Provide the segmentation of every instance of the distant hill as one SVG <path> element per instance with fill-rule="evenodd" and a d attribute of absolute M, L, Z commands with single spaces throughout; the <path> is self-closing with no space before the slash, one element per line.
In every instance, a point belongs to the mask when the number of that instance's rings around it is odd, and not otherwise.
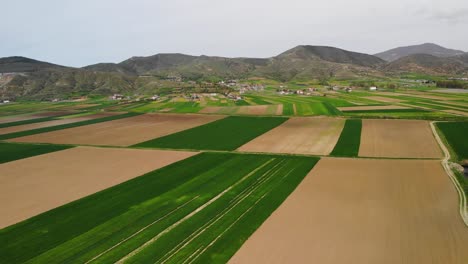
<path fill-rule="evenodd" d="M 300 59 L 305 60 L 318 59 L 330 62 L 348 64 L 369 67 L 384 63 L 385 61 L 377 57 L 371 55 L 360 53 L 348 51 L 333 47 L 323 46 L 317 46 L 301 45 L 287 51 L 274 58 L 283 58 Z"/>
<path fill-rule="evenodd" d="M 399 59 L 388 64 L 383 68 L 387 71 L 398 72 L 411 72 L 428 74 L 433 75 L 468 75 L 468 65 L 466 56 L 462 57 L 457 57 L 459 56 L 444 58 L 426 54 L 414 54 Z"/>
<path fill-rule="evenodd" d="M 300 45 L 271 58 L 230 58 L 211 56 L 194 56 L 176 53 L 160 54 L 144 57 L 133 57 L 119 63 L 100 63 L 80 68 L 72 68 L 22 57 L 0 58 L 0 73 L 13 73 L 0 75 L 0 98 L 16 99 L 17 98 L 42 100 L 85 95 L 109 95 L 113 93 L 153 94 L 169 90 L 173 87 L 184 87 L 188 84 L 174 82 L 172 77 L 180 77 L 186 80 L 204 81 L 209 80 L 214 81 L 222 79 L 242 79 L 254 77 L 261 77 L 285 82 L 293 80 L 298 81 L 317 79 L 326 82 L 329 78 L 340 79 L 350 79 L 374 77 L 383 77 L 389 74 L 408 72 L 442 75 L 468 75 L 468 54 L 454 51 L 452 57 L 441 57 L 425 54 L 412 54 L 388 63 L 376 56 L 354 52 L 332 47 Z"/>
<path fill-rule="evenodd" d="M 84 69 L 108 72 L 125 72 L 137 75 L 176 75 L 187 78 L 195 78 L 215 76 L 223 78 L 240 78 L 252 76 L 265 77 L 286 81 L 296 78 L 314 78 L 326 75 L 358 76 L 363 67 L 374 67 L 385 62 L 383 60 L 371 55 L 353 52 L 331 47 L 315 46 L 298 46 L 277 56 L 269 58 L 232 58 L 205 56 L 193 56 L 181 54 L 158 54 L 146 57 L 134 57 L 117 64 L 98 64 L 85 67 Z"/>
<path fill-rule="evenodd" d="M 390 62 L 395 61 L 403 57 L 415 54 L 426 54 L 438 57 L 450 57 L 460 55 L 465 53 L 463 51 L 450 49 L 431 43 L 425 43 L 425 44 L 409 46 L 404 47 L 400 47 L 383 52 L 374 55 L 386 61 Z"/>
<path fill-rule="evenodd" d="M 66 67 L 46 62 L 44 62 L 24 57 L 16 56 L 10 57 L 0 58 L 0 73 L 6 73 L 27 72 L 31 72 L 43 70 L 48 69 L 65 69 Z"/>

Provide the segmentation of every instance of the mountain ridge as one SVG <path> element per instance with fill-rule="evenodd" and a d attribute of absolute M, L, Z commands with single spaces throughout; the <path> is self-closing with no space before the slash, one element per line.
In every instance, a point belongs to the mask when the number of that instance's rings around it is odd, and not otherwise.
<path fill-rule="evenodd" d="M 410 55 L 417 54 L 427 54 L 438 57 L 450 57 L 460 55 L 466 52 L 459 50 L 449 49 L 433 43 L 422 43 L 424 44 L 405 46 L 399 47 L 375 54 L 373 55 L 386 61 L 391 62 Z"/>

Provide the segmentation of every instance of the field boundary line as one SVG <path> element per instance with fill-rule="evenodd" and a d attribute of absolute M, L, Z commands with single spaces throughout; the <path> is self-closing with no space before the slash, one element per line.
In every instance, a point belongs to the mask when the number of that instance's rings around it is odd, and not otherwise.
<path fill-rule="evenodd" d="M 272 162 L 277 158 L 272 158 L 243 177 L 232 185 L 227 188 L 211 199 L 184 217 L 162 231 L 157 235 L 148 241 L 119 260 L 114 263 L 124 263 L 128 259 L 134 256 L 143 250 L 161 237 L 187 220 L 213 203 L 236 186 L 248 178 L 253 175 L 258 171 Z"/>
<path fill-rule="evenodd" d="M 444 158 L 441 162 L 444 169 L 454 185 L 457 191 L 459 198 L 459 212 L 465 225 L 468 227 L 468 213 L 466 197 L 464 192 L 461 186 L 456 177 L 453 173 L 452 169 L 450 167 L 449 161 L 451 157 L 449 151 L 441 139 L 435 127 L 435 122 L 430 122 L 431 129 L 439 145 L 444 153 Z"/>
<path fill-rule="evenodd" d="M 278 165 L 285 162 L 280 162 L 261 176 L 253 183 L 246 188 L 233 198 L 227 207 L 220 212 L 214 217 L 210 220 L 204 224 L 175 247 L 165 255 L 154 263 L 162 263 L 163 264 L 170 260 L 172 257 L 178 253 L 184 248 L 192 241 L 201 235 L 207 230 L 221 219 L 247 198 L 267 181 L 279 172 L 279 170 L 273 171 Z M 189 256 L 183 263 L 189 260 L 191 257 Z M 279 167 L 282 168 L 284 165 Z M 170 255 L 166 257 L 169 253 Z"/>
<path fill-rule="evenodd" d="M 85 264 L 89 263 L 97 259 L 103 255 L 111 251 L 115 248 L 119 246 L 137 235 L 153 225 L 158 222 L 166 218 L 170 215 L 182 208 L 196 199 L 200 197 L 198 195 L 181 205 L 171 211 L 165 215 L 161 217 L 149 224 L 139 230 L 108 249 L 94 257 L 90 260 L 88 260 Z"/>

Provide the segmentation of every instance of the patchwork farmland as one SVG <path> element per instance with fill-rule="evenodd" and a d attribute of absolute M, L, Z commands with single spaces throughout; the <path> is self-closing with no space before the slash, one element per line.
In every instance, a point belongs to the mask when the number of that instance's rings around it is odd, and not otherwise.
<path fill-rule="evenodd" d="M 182 115 L 166 114 L 146 114 L 137 116 L 101 123 L 56 131 L 11 139 L 15 142 L 38 142 L 43 143 L 66 144 L 96 145 L 119 146 L 128 146 L 163 136 L 215 121 L 224 118 L 224 116 L 214 115 L 196 115 L 186 114 Z"/>
<path fill-rule="evenodd" d="M 188 260 L 199 263 L 227 261 L 242 243 L 289 194 L 316 163 L 317 158 L 251 155 L 203 153 L 95 194 L 40 215 L 3 230 L 0 234 L 1 249 L 0 254 L 1 259 L 9 263 L 18 262 L 61 262 L 72 263 L 95 262 L 105 263 L 118 262 L 140 263 L 168 262 L 178 263 L 182 260 Z M 25 253 L 23 247 L 31 248 Z M 63 219 L 58 223 L 52 219 Z"/>
<path fill-rule="evenodd" d="M 0 106 L 0 130 L 0 263 L 319 263 L 465 263 L 468 258 L 468 215 L 466 199 L 468 181 L 460 164 L 467 164 L 467 119 L 468 100 L 461 96 L 399 90 L 395 92 L 355 92 L 327 91 L 308 96 L 290 95 L 279 96 L 266 88 L 266 93 L 248 93 L 240 100 L 232 100 L 222 95 L 205 95 L 198 101 L 191 101 L 185 97 L 169 97 L 152 101 L 120 102 L 93 100 L 72 103 L 16 104 Z"/>

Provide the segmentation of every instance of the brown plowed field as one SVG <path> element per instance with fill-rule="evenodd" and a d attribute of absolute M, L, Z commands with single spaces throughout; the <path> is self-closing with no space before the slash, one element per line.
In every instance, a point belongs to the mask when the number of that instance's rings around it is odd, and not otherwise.
<path fill-rule="evenodd" d="M 458 212 L 457 192 L 441 166 L 440 161 L 426 160 L 379 160 L 365 159 L 323 158 L 314 168 L 298 187 L 246 242 L 230 261 L 230 263 L 248 263 L 267 264 L 284 263 L 357 264 L 367 263 L 372 264 L 418 263 L 463 264 L 468 258 L 468 229 L 464 225 Z"/>
<path fill-rule="evenodd" d="M 89 120 L 106 117 L 109 116 L 116 115 L 116 113 L 107 112 L 105 113 L 101 113 L 83 116 L 71 118 L 48 121 L 30 124 L 21 125 L 3 128 L 0 129 L 0 135 L 29 130 L 41 128 L 54 126 L 72 123 Z"/>
<path fill-rule="evenodd" d="M 150 150 L 120 149 L 82 147 L 78 147 L 6 163 L 0 165 L 0 229 L 33 216 L 123 182 L 172 163 L 189 157 L 197 153 L 189 152 Z"/>
<path fill-rule="evenodd" d="M 362 123 L 361 144 L 360 142 L 359 156 L 368 157 L 386 157 L 409 158 L 438 158 L 442 157 L 442 153 L 433 135 L 428 122 L 419 120 L 375 120 L 363 119 Z"/>
<path fill-rule="evenodd" d="M 260 136 L 240 147 L 238 150 L 252 152 L 266 152 L 279 153 L 302 154 L 325 155 L 329 154 L 333 149 L 339 137 L 344 125 L 344 119 L 297 117 L 290 119 L 281 125 Z"/>
<path fill-rule="evenodd" d="M 128 146 L 184 130 L 201 125 L 223 118 L 223 116 L 209 115 L 175 114 L 145 114 L 137 116 L 90 125 L 39 134 L 23 137 L 13 139 L 12 141 L 21 142 L 36 142 L 45 143 L 68 144 L 101 145 L 116 146 Z"/>
<path fill-rule="evenodd" d="M 394 105 L 386 105 L 382 106 L 361 106 L 343 107 L 339 107 L 337 108 L 341 111 L 347 111 L 366 110 L 378 110 L 405 109 L 409 109 L 409 107 L 400 106 Z"/>

